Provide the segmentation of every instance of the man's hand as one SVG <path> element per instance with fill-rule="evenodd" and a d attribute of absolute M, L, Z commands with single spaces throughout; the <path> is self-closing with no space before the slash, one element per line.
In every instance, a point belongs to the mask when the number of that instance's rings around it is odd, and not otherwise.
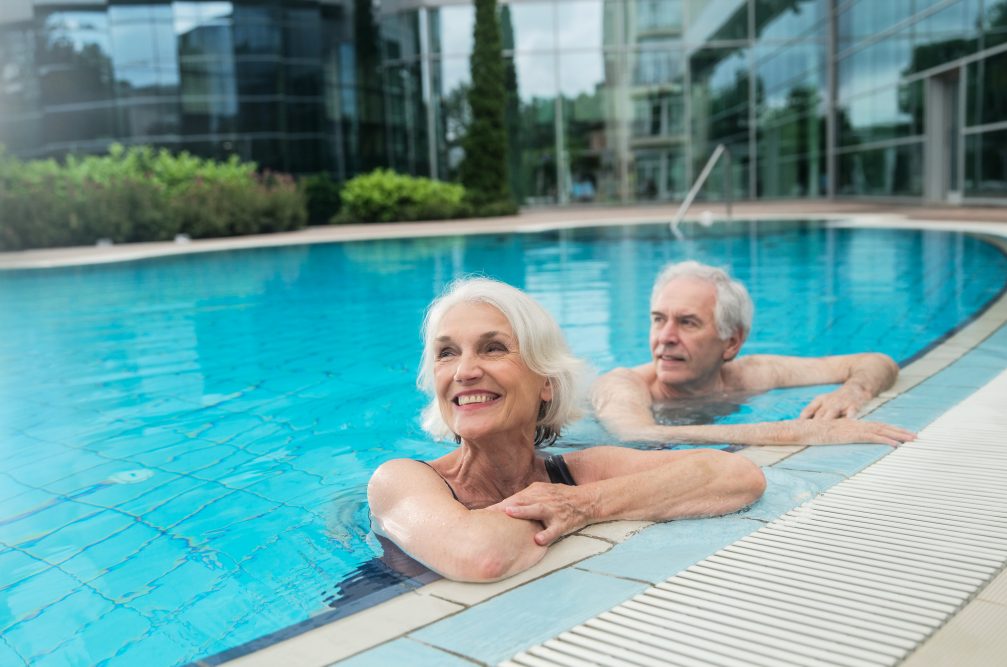
<path fill-rule="evenodd" d="M 541 546 L 546 546 L 563 536 L 573 532 L 589 524 L 591 520 L 589 509 L 592 503 L 585 498 L 581 488 L 565 485 L 536 482 L 519 492 L 485 509 L 503 512 L 513 518 L 540 522 L 545 528 L 534 536 L 535 543 Z"/>
<path fill-rule="evenodd" d="M 799 418 L 804 419 L 830 420 L 844 418 L 855 419 L 858 415 L 860 410 L 872 397 L 872 393 L 856 383 L 846 383 L 833 391 L 816 397 L 801 412 Z"/>
<path fill-rule="evenodd" d="M 915 439 L 915 434 L 903 428 L 883 423 L 840 418 L 831 420 L 797 420 L 779 423 L 791 429 L 795 444 L 820 445 L 824 444 L 875 443 L 896 446 Z"/>

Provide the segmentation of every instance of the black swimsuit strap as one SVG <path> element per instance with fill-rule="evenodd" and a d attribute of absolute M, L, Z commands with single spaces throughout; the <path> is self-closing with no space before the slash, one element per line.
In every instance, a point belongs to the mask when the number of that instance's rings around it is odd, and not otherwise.
<path fill-rule="evenodd" d="M 454 490 L 448 482 L 433 467 L 431 464 L 425 461 L 419 460 L 417 461 L 426 465 L 432 469 L 442 479 L 449 489 L 453 498 L 457 501 L 459 500 L 457 495 Z"/>
<path fill-rule="evenodd" d="M 550 455 L 544 459 L 545 466 L 551 483 L 577 486 L 562 455 Z"/>

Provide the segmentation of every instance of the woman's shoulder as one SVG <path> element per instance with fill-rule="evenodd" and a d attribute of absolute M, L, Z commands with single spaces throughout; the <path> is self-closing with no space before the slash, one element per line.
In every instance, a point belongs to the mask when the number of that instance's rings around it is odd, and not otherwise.
<path fill-rule="evenodd" d="M 416 459 L 399 458 L 389 460 L 383 463 L 372 473 L 368 486 L 368 496 L 372 504 L 383 499 L 388 500 L 429 493 L 440 495 L 447 491 L 454 495 L 450 487 L 445 487 L 445 481 L 429 462 Z"/>
<path fill-rule="evenodd" d="M 378 466 L 372 474 L 369 483 L 369 490 L 380 489 L 387 485 L 398 485 L 405 481 L 417 478 L 421 478 L 432 473 L 436 474 L 428 463 L 415 459 L 399 458 L 386 461 Z"/>

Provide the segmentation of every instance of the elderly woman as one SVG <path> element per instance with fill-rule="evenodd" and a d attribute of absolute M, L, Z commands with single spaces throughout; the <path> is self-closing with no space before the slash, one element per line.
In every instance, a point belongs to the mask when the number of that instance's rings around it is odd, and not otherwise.
<path fill-rule="evenodd" d="M 669 520 L 678 518 L 716 515 L 738 510 L 759 498 L 766 484 L 760 469 L 743 457 L 714 450 L 642 451 L 605 445 L 543 458 L 535 448 L 553 443 L 561 428 L 579 416 L 577 397 L 583 364 L 570 354 L 557 323 L 537 302 L 519 290 L 500 282 L 479 278 L 458 281 L 430 306 L 424 325 L 424 348 L 418 384 L 434 399 L 424 413 L 424 428 L 434 436 L 453 436 L 458 448 L 430 462 L 396 458 L 381 465 L 369 481 L 368 496 L 377 529 L 413 557 L 447 578 L 464 581 L 494 581 L 517 573 L 539 562 L 552 542 L 591 523 L 617 519 Z"/>

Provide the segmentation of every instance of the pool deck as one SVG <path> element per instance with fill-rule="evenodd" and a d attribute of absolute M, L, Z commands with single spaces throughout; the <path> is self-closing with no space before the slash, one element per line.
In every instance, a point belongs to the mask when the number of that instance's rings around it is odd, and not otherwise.
<path fill-rule="evenodd" d="M 575 227 L 668 222 L 675 216 L 676 207 L 668 205 L 640 205 L 636 206 L 577 206 L 542 208 L 523 211 L 518 215 L 494 218 L 408 223 L 367 224 L 311 227 L 298 231 L 217 239 L 199 239 L 181 243 L 165 242 L 44 249 L 15 252 L 0 252 L 0 269 L 25 269 L 107 263 L 181 254 L 262 247 L 390 238 L 414 238 L 438 236 L 541 231 Z M 788 201 L 775 202 L 743 202 L 733 205 L 733 217 L 743 219 L 840 219 L 854 217 L 892 226 L 905 225 L 909 221 L 924 221 L 933 229 L 950 229 L 993 234 L 1002 233 L 1007 221 L 1007 207 L 928 207 L 856 202 Z M 687 220 L 698 220 L 703 211 L 709 210 L 716 219 L 726 217 L 725 209 L 721 205 L 697 203 L 690 210 Z"/>
<path fill-rule="evenodd" d="M 891 449 L 873 444 L 824 447 L 756 447 L 742 452 L 765 468 L 772 490 L 748 511 L 728 517 L 657 524 L 646 522 L 614 522 L 585 528 L 556 545 L 542 562 L 529 571 L 495 584 L 462 584 L 440 580 L 347 617 L 233 660 L 230 665 L 326 665 L 341 661 L 347 665 L 463 665 L 499 663 L 605 611 L 747 535 L 885 456 Z M 28 269 L 123 261 L 174 254 L 281 245 L 453 234 L 528 232 L 569 227 L 668 221 L 676 210 L 669 206 L 575 207 L 532 210 L 513 217 L 484 220 L 322 227 L 281 234 L 175 243 L 157 243 L 0 253 L 0 269 Z M 870 418 L 921 430 L 956 405 L 967 405 L 972 394 L 1007 371 L 1007 296 L 934 350 L 903 369 L 897 384 L 873 403 Z M 734 217 L 749 219 L 856 219 L 856 225 L 959 230 L 991 235 L 1007 248 L 1007 208 L 907 207 L 884 204 L 789 201 L 735 204 Z M 913 650 L 902 664 L 915 667 L 998 664 L 1007 652 L 1007 573 L 1002 570 L 987 585 L 977 590 L 951 620 Z M 717 217 L 725 214 L 721 207 L 696 204 L 690 217 L 695 220 L 706 207 Z"/>

